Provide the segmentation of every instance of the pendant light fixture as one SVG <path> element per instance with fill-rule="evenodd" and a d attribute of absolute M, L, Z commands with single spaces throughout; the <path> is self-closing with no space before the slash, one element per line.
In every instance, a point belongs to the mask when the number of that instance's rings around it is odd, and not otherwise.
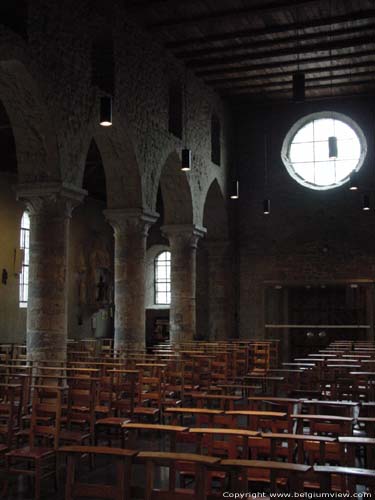
<path fill-rule="evenodd" d="M 331 136 L 328 138 L 329 154 L 329 158 L 332 159 L 337 159 L 338 155 L 338 151 L 337 138 L 336 136 Z"/>
<path fill-rule="evenodd" d="M 267 143 L 267 135 L 265 132 L 264 137 L 264 181 L 265 191 L 267 191 L 268 179 L 268 170 Z M 269 198 L 263 200 L 263 214 L 265 215 L 269 215 L 271 206 Z"/>
<path fill-rule="evenodd" d="M 229 195 L 231 200 L 232 199 L 235 200 L 239 199 L 239 181 L 237 180 L 233 180 L 232 183 Z"/>
<path fill-rule="evenodd" d="M 338 158 L 338 143 L 337 138 L 335 132 L 335 119 L 333 119 L 333 136 L 328 137 L 329 158 L 334 160 Z M 329 52 L 330 56 L 330 73 L 331 83 L 330 81 L 331 89 L 331 97 L 333 97 L 333 90 L 332 67 L 332 48 L 331 50 L 332 44 L 332 22 L 330 25 L 330 48 Z M 332 19 L 332 0 L 330 0 L 330 19 Z"/>
<path fill-rule="evenodd" d="M 294 102 L 299 103 L 304 102 L 305 98 L 305 73 L 299 70 L 293 74 L 293 98 Z"/>
<path fill-rule="evenodd" d="M 99 124 L 104 127 L 107 127 L 112 126 L 112 97 L 110 96 L 102 96 L 100 99 L 100 119 Z"/>
<path fill-rule="evenodd" d="M 349 190 L 353 191 L 357 191 L 359 189 L 358 182 L 358 177 L 357 172 L 352 172 L 351 176 L 350 174 L 350 179 Z"/>
<path fill-rule="evenodd" d="M 191 150 L 189 149 L 183 149 L 181 155 L 181 170 L 184 171 L 190 171 L 192 162 L 191 160 L 192 158 Z"/>
<path fill-rule="evenodd" d="M 181 171 L 187 172 L 191 170 L 192 164 L 192 154 L 191 150 L 187 146 L 187 88 L 187 68 L 185 71 L 185 79 L 183 93 L 183 134 L 185 146 L 182 150 L 181 155 Z"/>
<path fill-rule="evenodd" d="M 265 199 L 263 202 L 263 212 L 265 215 L 269 215 L 270 213 L 270 199 Z"/>
<path fill-rule="evenodd" d="M 365 211 L 369 211 L 370 209 L 370 198 L 368 194 L 364 194 L 362 198 L 362 210 Z"/>
<path fill-rule="evenodd" d="M 296 31 L 298 48 L 297 57 L 297 71 L 293 75 L 293 101 L 297 103 L 304 102 L 305 98 L 305 73 L 300 70 L 300 48 L 299 31 L 298 27 L 299 19 L 298 7 L 297 6 L 296 17 L 296 21 L 297 27 Z"/>

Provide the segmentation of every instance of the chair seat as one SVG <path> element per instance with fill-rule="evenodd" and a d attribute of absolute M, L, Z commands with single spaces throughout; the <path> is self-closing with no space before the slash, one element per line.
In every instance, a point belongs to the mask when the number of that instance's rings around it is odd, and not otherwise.
<path fill-rule="evenodd" d="M 155 415 L 159 413 L 159 409 L 150 407 L 136 407 L 134 410 L 134 414 L 149 415 Z"/>
<path fill-rule="evenodd" d="M 109 407 L 102 405 L 99 405 L 95 406 L 95 412 L 98 413 L 109 413 L 110 409 Z"/>
<path fill-rule="evenodd" d="M 31 448 L 26 446 L 25 448 L 16 449 L 11 451 L 7 453 L 7 456 L 10 457 L 23 458 L 38 459 L 46 457 L 55 453 L 55 452 L 52 448 L 36 447 Z"/>
<path fill-rule="evenodd" d="M 74 431 L 66 429 L 64 429 L 60 431 L 60 440 L 63 441 L 67 441 L 77 443 L 81 443 L 86 440 L 90 438 L 90 433 L 83 433 L 78 431 Z"/>
<path fill-rule="evenodd" d="M 100 419 L 96 421 L 96 425 L 119 426 L 120 428 L 123 424 L 131 422 L 130 421 L 130 420 L 124 417 L 108 417 L 106 418 Z"/>
<path fill-rule="evenodd" d="M 0 444 L 0 453 L 3 453 L 7 451 L 8 450 L 8 446 L 4 444 Z"/>

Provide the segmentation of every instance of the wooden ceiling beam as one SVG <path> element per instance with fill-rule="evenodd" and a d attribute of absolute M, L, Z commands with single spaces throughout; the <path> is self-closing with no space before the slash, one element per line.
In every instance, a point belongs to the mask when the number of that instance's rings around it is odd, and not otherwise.
<path fill-rule="evenodd" d="M 281 61 L 275 61 L 266 63 L 262 63 L 229 67 L 217 68 L 197 71 L 196 74 L 201 77 L 212 77 L 212 75 L 223 75 L 228 74 L 232 75 L 252 72 L 269 70 L 282 67 L 292 67 L 297 70 L 297 64 L 303 69 L 305 65 L 317 64 L 326 62 L 330 63 L 332 59 L 330 55 L 320 56 L 306 58 L 300 58 L 294 57 L 290 60 Z M 374 56 L 374 49 L 368 49 L 366 50 L 360 50 L 356 51 L 355 56 L 356 60 L 361 57 Z M 334 59 L 336 61 L 346 59 L 352 59 L 354 54 L 342 53 L 340 54 L 335 54 Z M 210 81 L 206 78 L 205 81 Z"/>
<path fill-rule="evenodd" d="M 375 89 L 375 79 L 371 79 L 354 81 L 336 82 L 333 89 L 331 84 L 326 84 L 306 86 L 306 92 L 311 91 L 326 89 L 331 89 L 334 90 L 339 87 L 356 87 L 366 85 L 372 85 Z M 230 96 L 243 94 L 264 95 L 264 93 L 251 92 L 247 89 L 238 90 L 232 89 L 231 91 L 223 92 L 222 91 L 221 95 L 226 96 Z M 276 90 L 267 91 L 267 95 L 277 94 L 284 93 L 292 93 L 292 88 L 289 86 L 288 88 L 284 88 Z"/>
<path fill-rule="evenodd" d="M 311 5 L 321 3 L 321 0 L 295 0 L 293 1 L 286 1 L 282 2 L 272 1 L 268 3 L 260 3 L 251 7 L 236 9 L 229 9 L 211 12 L 206 14 L 195 15 L 188 17 L 177 17 L 150 24 L 146 27 L 152 31 L 158 31 L 167 28 L 182 26 L 195 25 L 220 19 L 225 19 L 226 21 L 234 19 L 242 18 L 247 15 L 256 16 L 285 10 L 286 9 L 297 9 L 304 8 Z"/>
<path fill-rule="evenodd" d="M 358 11 L 343 15 L 326 18 L 322 18 L 289 24 L 276 25 L 272 25 L 264 28 L 239 30 L 211 35 L 206 35 L 199 37 L 192 37 L 166 43 L 166 48 L 174 50 L 178 50 L 185 46 L 194 45 L 201 45 L 216 42 L 221 42 L 241 38 L 247 38 L 271 35 L 293 31 L 330 26 L 335 24 L 350 23 L 375 18 L 375 10 L 367 10 L 363 11 Z"/>
<path fill-rule="evenodd" d="M 273 58 L 277 58 L 294 55 L 328 51 L 337 50 L 371 44 L 375 45 L 375 40 L 374 36 L 364 36 L 360 37 L 355 37 L 340 41 L 327 41 L 309 45 L 291 47 L 289 48 L 277 49 L 259 52 L 248 53 L 235 56 L 216 57 L 203 59 L 194 59 L 187 62 L 187 66 L 193 69 L 206 68 L 210 66 L 223 66 L 236 63 L 244 63 L 248 61 Z M 333 55 L 331 60 L 335 60 L 335 55 Z"/>
<path fill-rule="evenodd" d="M 207 84 L 213 86 L 217 89 L 230 85 L 232 86 L 239 83 L 244 83 L 253 79 L 259 80 L 264 79 L 272 79 L 293 76 L 296 70 L 291 70 L 287 71 L 281 71 L 270 73 L 257 73 L 253 75 L 242 76 L 238 77 L 213 79 L 204 81 Z M 322 73 L 331 71 L 332 72 L 358 69 L 362 68 L 375 67 L 375 59 L 371 60 L 368 60 L 361 62 L 336 65 L 321 66 L 314 68 L 305 69 L 306 76 L 310 73 Z"/>
<path fill-rule="evenodd" d="M 351 83 L 355 85 L 357 81 L 364 81 L 355 79 L 360 78 L 371 76 L 375 76 L 375 66 L 374 69 L 361 72 L 357 73 L 354 76 L 350 73 L 346 73 L 339 75 L 332 75 L 321 77 L 316 77 L 306 78 L 306 89 L 312 88 L 315 82 L 336 82 L 340 80 L 349 78 Z M 245 85 L 228 87 L 221 90 L 225 93 L 227 90 L 230 93 L 244 90 L 259 89 L 267 89 L 282 87 L 286 87 L 291 89 L 293 84 L 293 79 L 289 79 L 288 81 L 268 82 L 257 83 Z M 374 80 L 374 86 L 375 84 L 375 78 Z M 313 85 L 308 85 L 311 83 Z"/>
<path fill-rule="evenodd" d="M 274 47 L 283 44 L 288 44 L 309 41 L 315 41 L 321 39 L 356 34 L 375 30 L 375 26 L 373 22 L 372 24 L 367 24 L 336 29 L 331 29 L 319 32 L 303 34 L 296 33 L 295 35 L 288 37 L 277 38 L 255 41 L 227 46 L 215 47 L 181 52 L 175 53 L 175 56 L 180 58 L 189 60 L 203 57 L 215 54 L 248 50 L 260 49 L 270 47 Z"/>

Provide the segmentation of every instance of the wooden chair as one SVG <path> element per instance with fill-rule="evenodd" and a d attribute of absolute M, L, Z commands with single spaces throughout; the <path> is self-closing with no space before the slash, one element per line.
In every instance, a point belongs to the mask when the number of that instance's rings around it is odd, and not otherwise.
<path fill-rule="evenodd" d="M 29 445 L 28 447 L 13 450 L 6 454 L 6 473 L 8 478 L 11 475 L 26 475 L 33 478 L 35 482 L 35 500 L 39 500 L 41 493 L 41 484 L 44 479 L 51 476 L 55 478 L 55 485 L 57 480 L 56 469 L 56 451 L 59 445 L 61 421 L 62 389 L 58 387 L 38 386 L 33 388 L 33 393 Z M 50 419 L 48 425 L 45 424 L 44 418 L 47 414 Z M 6 490 L 9 484 L 7 480 Z"/>
<path fill-rule="evenodd" d="M 118 449 L 114 448 L 90 446 L 68 446 L 59 448 L 59 452 L 67 455 L 66 489 L 65 494 L 65 500 L 73 500 L 77 498 L 82 498 L 93 497 L 102 499 L 123 500 L 131 500 L 131 494 L 130 496 L 131 487 L 130 483 L 132 459 L 138 453 L 134 450 Z M 77 466 L 82 455 L 88 455 L 94 456 L 109 456 L 114 461 L 114 465 L 116 472 L 116 481 L 114 485 L 98 483 L 85 483 L 77 481 Z"/>
<path fill-rule="evenodd" d="M 83 389 L 81 386 L 81 380 L 70 376 L 69 381 L 70 385 L 68 391 L 68 398 L 65 417 L 66 427 L 60 431 L 60 444 L 70 444 L 83 445 L 85 442 L 90 441 L 94 438 L 95 422 L 96 380 L 92 379 L 84 380 Z M 89 385 L 86 387 L 86 382 Z"/>
<path fill-rule="evenodd" d="M 244 492 L 249 491 L 248 482 L 266 482 L 270 483 L 270 489 L 271 493 L 276 493 L 280 486 L 284 486 L 285 490 L 297 493 L 303 491 L 303 482 L 304 474 L 312 468 L 305 465 L 274 461 L 244 460 L 237 460 L 229 459 L 221 461 L 221 466 L 228 471 L 231 479 L 230 484 L 232 492 Z"/>
<path fill-rule="evenodd" d="M 0 384 L 0 435 L 4 439 L 4 443 L 10 448 L 13 443 L 14 433 L 18 431 L 20 427 L 22 406 L 23 388 L 21 384 L 11 384 Z"/>
<path fill-rule="evenodd" d="M 180 500 L 184 498 L 190 498 L 194 500 L 205 500 L 210 489 L 207 479 L 207 469 L 211 467 L 219 462 L 219 458 L 186 453 L 150 452 L 139 452 L 137 459 L 145 463 L 146 469 L 146 485 L 144 499 L 149 500 L 165 499 L 172 500 Z M 176 487 L 176 475 L 173 473 L 176 462 L 185 462 L 192 465 L 195 470 L 194 490 Z M 170 472 L 168 489 L 154 489 L 155 467 L 168 467 Z"/>
<path fill-rule="evenodd" d="M 314 465 L 314 472 L 319 476 L 320 490 L 323 492 L 330 492 L 334 491 L 347 492 L 354 494 L 356 493 L 356 485 L 364 485 L 370 495 L 375 495 L 375 471 L 372 469 L 366 469 L 350 467 L 328 466 L 322 466 Z M 335 477 L 341 480 L 339 481 L 335 481 Z"/>

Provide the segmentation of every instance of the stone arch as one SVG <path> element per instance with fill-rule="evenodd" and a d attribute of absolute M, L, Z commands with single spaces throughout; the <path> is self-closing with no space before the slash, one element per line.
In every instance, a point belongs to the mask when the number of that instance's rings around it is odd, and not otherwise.
<path fill-rule="evenodd" d="M 121 208 L 144 209 L 142 189 L 142 182 L 138 164 L 133 146 L 130 139 L 127 129 L 121 122 L 121 118 L 114 112 L 113 119 L 113 125 L 110 127 L 102 127 L 99 125 L 91 126 L 92 134 L 87 134 L 83 151 L 80 161 L 80 169 L 78 177 L 78 185 L 82 185 L 85 163 L 87 155 L 92 139 L 94 139 L 101 156 L 105 173 L 107 192 L 107 204 L 108 208 Z"/>
<path fill-rule="evenodd" d="M 180 158 L 177 152 L 170 153 L 163 166 L 160 177 L 160 184 L 164 207 L 164 225 L 191 224 L 194 223 L 192 195 L 190 185 L 186 174 L 180 170 Z"/>
<path fill-rule="evenodd" d="M 206 195 L 203 213 L 203 224 L 207 231 L 207 240 L 226 240 L 228 237 L 228 217 L 225 197 L 224 197 L 217 179 L 215 178 L 210 185 Z"/>
<path fill-rule="evenodd" d="M 224 339 L 232 336 L 234 320 L 234 305 L 233 301 L 234 293 L 232 278 L 234 273 L 231 246 L 229 241 L 228 216 L 225 198 L 217 180 L 214 179 L 208 189 L 205 200 L 203 212 L 203 223 L 207 230 L 207 236 L 197 255 L 197 305 L 197 329 L 204 333 L 203 337 L 213 340 Z"/>
<path fill-rule="evenodd" d="M 46 105 L 43 101 L 40 90 L 28 67 L 29 55 L 22 39 L 7 29 L 0 27 L 0 98 L 3 103 L 9 117 L 15 138 L 18 169 L 18 177 L 21 182 L 60 181 L 61 175 L 58 154 L 57 140 L 52 121 L 49 115 Z"/>

